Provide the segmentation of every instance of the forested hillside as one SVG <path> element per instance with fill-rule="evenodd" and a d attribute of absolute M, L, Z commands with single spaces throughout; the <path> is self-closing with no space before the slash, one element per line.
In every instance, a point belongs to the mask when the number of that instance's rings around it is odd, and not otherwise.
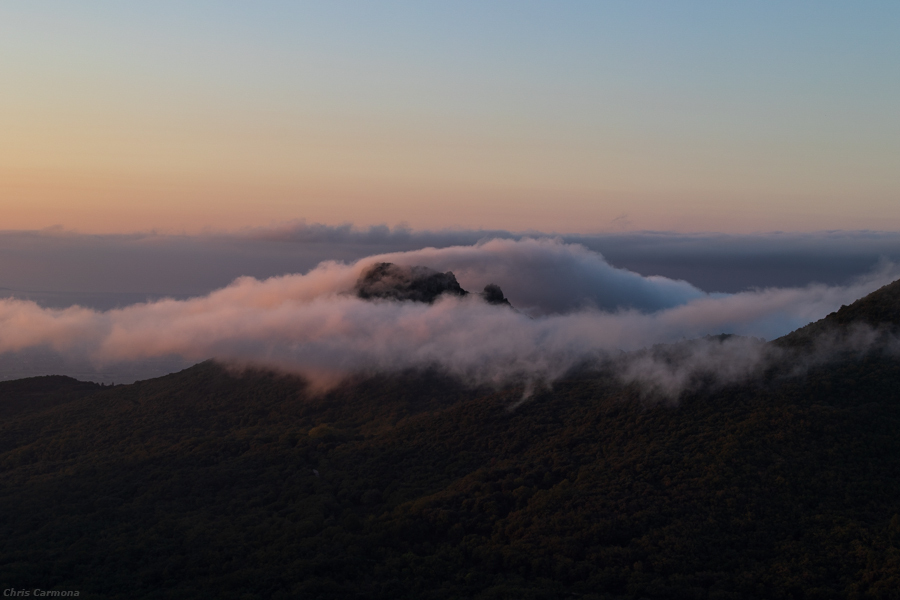
<path fill-rule="evenodd" d="M 0 581 L 4 588 L 80 590 L 82 597 L 107 598 L 898 598 L 900 592 L 900 359 L 879 345 L 866 352 L 815 366 L 796 376 L 785 366 L 771 369 L 757 380 L 717 389 L 696 389 L 673 402 L 661 402 L 601 371 L 579 371 L 521 403 L 523 388 L 473 389 L 434 372 L 360 378 L 322 395 L 311 393 L 300 379 L 266 372 L 234 373 L 210 361 L 173 375 L 125 386 L 103 387 L 58 377 L 0 383 Z M 830 317 L 829 328 L 862 321 L 874 326 L 891 321 L 896 284 L 847 309 L 854 319 Z"/>

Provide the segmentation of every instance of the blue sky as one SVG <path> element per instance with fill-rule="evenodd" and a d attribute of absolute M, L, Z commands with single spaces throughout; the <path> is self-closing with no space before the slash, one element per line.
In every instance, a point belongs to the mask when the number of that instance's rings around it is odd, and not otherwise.
<path fill-rule="evenodd" d="M 8 1 L 0 10 L 0 74 L 8 84 L 0 98 L 0 197 L 6 208 L 3 229 L 28 229 L 59 225 L 67 229 L 113 233 L 141 230 L 193 231 L 270 225 L 299 219 L 335 224 L 407 223 L 419 228 L 485 227 L 586 233 L 619 229 L 739 232 L 849 228 L 898 229 L 900 181 L 900 45 L 900 7 L 896 3 L 530 2 L 256 2 L 53 3 Z"/>

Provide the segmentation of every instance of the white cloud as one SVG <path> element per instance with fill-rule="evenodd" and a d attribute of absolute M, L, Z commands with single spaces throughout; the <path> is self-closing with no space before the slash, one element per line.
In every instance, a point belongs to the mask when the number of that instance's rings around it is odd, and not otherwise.
<path fill-rule="evenodd" d="M 683 281 L 643 276 L 608 265 L 598 253 L 557 240 L 492 240 L 481 244 L 373 256 L 348 265 L 326 261 L 308 273 L 260 280 L 244 277 L 208 295 L 184 300 L 160 300 L 103 312 L 81 308 L 49 309 L 21 300 L 0 300 L 0 353 L 47 345 L 63 354 L 85 355 L 99 365 L 179 355 L 189 360 L 218 359 L 285 369 L 325 382 L 356 371 L 394 371 L 433 365 L 477 383 L 501 383 L 526 378 L 552 381 L 578 363 L 622 350 L 631 351 L 653 344 L 724 332 L 773 338 L 817 319 L 891 281 L 897 275 L 890 265 L 851 286 L 813 286 L 752 291 L 729 295 L 709 295 Z M 477 292 L 487 283 L 499 283 L 514 306 L 527 310 L 523 313 L 485 303 L 477 297 L 443 298 L 433 304 L 360 300 L 351 291 L 362 270 L 381 260 L 454 271 L 463 287 Z M 649 374 L 659 365 L 634 363 L 625 374 L 633 380 L 643 369 Z M 740 346 L 729 346 L 712 359 L 741 354 Z M 730 361 L 738 371 L 749 368 Z"/>

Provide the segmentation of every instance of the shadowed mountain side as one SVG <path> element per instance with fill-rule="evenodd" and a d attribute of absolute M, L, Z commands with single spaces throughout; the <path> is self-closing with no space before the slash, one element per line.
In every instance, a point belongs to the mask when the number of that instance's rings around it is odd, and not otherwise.
<path fill-rule="evenodd" d="M 100 384 L 80 381 L 70 377 L 62 376 L 41 376 L 0 382 L 0 418 L 8 418 L 20 413 L 40 410 L 49 408 L 59 404 L 70 402 L 95 393 L 104 388 Z"/>
<path fill-rule="evenodd" d="M 357 295 L 363 299 L 379 298 L 432 303 L 441 294 L 464 296 L 469 293 L 462 289 L 452 272 L 441 273 L 429 268 L 420 266 L 405 267 L 390 263 L 376 263 L 364 272 L 357 283 L 356 288 Z"/>
<path fill-rule="evenodd" d="M 495 284 L 489 284 L 483 289 L 482 296 L 487 303 L 494 305 L 505 305 L 511 307 L 513 307 L 509 301 L 504 295 L 500 287 Z"/>
<path fill-rule="evenodd" d="M 363 273 L 356 284 L 355 288 L 358 298 L 371 299 L 375 298 L 432 303 L 441 295 L 446 294 L 453 296 L 466 296 L 470 293 L 463 289 L 452 272 L 442 273 L 423 266 L 408 267 L 386 262 L 374 264 Z M 511 306 L 498 285 L 489 283 L 480 295 L 489 304 Z"/>
<path fill-rule="evenodd" d="M 827 336 L 845 337 L 867 331 L 874 333 L 886 341 L 900 331 L 900 279 L 885 286 L 850 304 L 845 306 L 821 319 L 773 341 L 775 345 L 788 348 L 808 348 L 818 339 Z"/>
<path fill-rule="evenodd" d="M 900 279 L 885 286 L 847 306 L 842 306 L 839 310 L 825 318 L 825 322 L 832 322 L 839 325 L 845 325 L 855 322 L 861 322 L 873 326 L 885 324 L 900 326 Z"/>
<path fill-rule="evenodd" d="M 84 597 L 145 599 L 165 597 L 277 598 L 568 598 L 611 599 L 728 598 L 897 598 L 900 570 L 900 361 L 888 353 L 866 353 L 806 369 L 801 375 L 688 391 L 677 406 L 647 402 L 638 383 L 625 384 L 596 371 L 580 370 L 521 404 L 522 388 L 474 389 L 434 372 L 356 378 L 324 394 L 312 395 L 302 379 L 260 371 L 237 372 L 209 362 L 162 378 L 109 388 L 30 411 L 12 411 L 0 423 L 0 581 L 7 588 L 80 589 Z M 51 395 L 72 382 L 16 382 L 22 393 L 0 386 L 0 404 L 14 405 L 46 383 Z M 691 343 L 664 350 L 679 361 Z M 868 323 L 885 321 L 855 305 Z"/>
<path fill-rule="evenodd" d="M 468 391 L 441 377 L 420 374 L 358 381 L 323 397 L 309 397 L 299 379 L 258 372 L 235 375 L 209 362 L 172 376 L 115 388 L 0 423 L 0 581 L 11 587 L 77 589 L 96 598 L 196 597 L 211 593 L 221 597 L 404 598 L 532 597 L 645 598 L 699 597 L 790 598 L 831 589 L 840 596 L 883 597 L 900 576 L 900 519 L 894 499 L 900 494 L 900 369 L 897 362 L 871 358 L 809 373 L 763 392 L 754 387 L 733 387 L 714 394 L 691 394 L 677 407 L 641 404 L 637 390 L 586 374 L 562 382 L 511 412 L 522 391 Z"/>

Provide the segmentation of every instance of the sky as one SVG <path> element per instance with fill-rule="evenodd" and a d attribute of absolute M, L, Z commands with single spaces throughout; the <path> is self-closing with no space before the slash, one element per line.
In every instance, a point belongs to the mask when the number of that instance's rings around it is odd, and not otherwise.
<path fill-rule="evenodd" d="M 900 6 L 895 2 L 377 2 L 9 2 L 0 7 L 0 231 L 54 228 L 89 234 L 232 232 L 301 221 L 366 228 L 379 225 L 436 231 L 445 228 L 587 234 L 646 231 L 741 234 L 838 230 L 900 231 L 900 44 Z"/>

